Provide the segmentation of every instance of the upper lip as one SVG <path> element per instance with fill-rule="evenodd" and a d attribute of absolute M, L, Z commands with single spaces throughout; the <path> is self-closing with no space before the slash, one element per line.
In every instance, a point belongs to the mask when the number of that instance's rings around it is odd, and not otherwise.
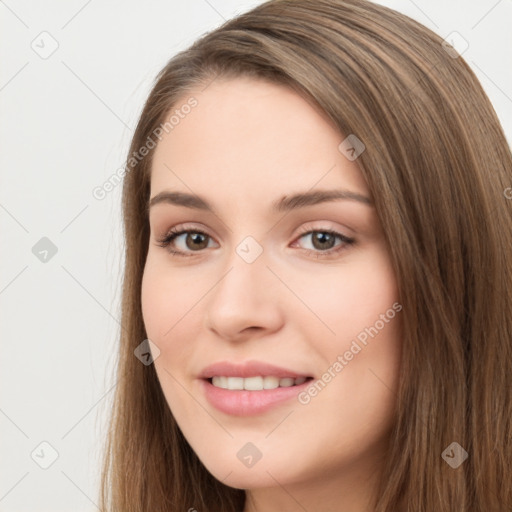
<path fill-rule="evenodd" d="M 212 364 L 203 369 L 199 376 L 200 378 L 207 379 L 217 376 L 250 377 L 257 376 L 275 376 L 281 378 L 291 377 L 289 378 L 308 377 L 311 375 L 298 372 L 268 363 L 259 361 L 247 361 L 241 364 L 237 364 L 227 361 L 221 361 Z"/>

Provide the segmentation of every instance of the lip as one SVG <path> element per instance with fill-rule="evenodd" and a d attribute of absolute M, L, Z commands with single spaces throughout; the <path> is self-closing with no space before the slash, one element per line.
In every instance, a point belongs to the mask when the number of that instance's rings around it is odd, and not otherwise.
<path fill-rule="evenodd" d="M 264 362 L 251 360 L 240 364 L 235 364 L 228 361 L 221 361 L 210 365 L 203 369 L 199 376 L 202 391 L 210 404 L 223 413 L 235 416 L 248 416 L 261 414 L 276 406 L 294 398 L 310 384 L 313 379 L 311 374 L 303 373 Z M 280 378 L 294 378 L 304 377 L 308 378 L 305 382 L 299 385 L 265 390 L 229 390 L 215 386 L 208 380 L 215 376 L 239 377 L 272 376 Z"/>
<path fill-rule="evenodd" d="M 311 377 L 311 374 L 301 373 L 265 362 L 251 360 L 241 364 L 235 364 L 228 361 L 221 361 L 212 364 L 203 369 L 199 376 L 202 379 L 209 379 L 215 376 L 249 377 L 258 376 L 275 376 L 279 378 L 284 378 L 288 377 L 292 378 L 307 377 Z"/>
<path fill-rule="evenodd" d="M 251 416 L 265 413 L 270 409 L 294 398 L 308 386 L 314 379 L 311 378 L 299 385 L 287 387 L 280 387 L 273 389 L 252 391 L 248 390 L 230 390 L 214 386 L 208 379 L 200 379 L 202 390 L 210 404 L 223 413 L 234 416 Z"/>

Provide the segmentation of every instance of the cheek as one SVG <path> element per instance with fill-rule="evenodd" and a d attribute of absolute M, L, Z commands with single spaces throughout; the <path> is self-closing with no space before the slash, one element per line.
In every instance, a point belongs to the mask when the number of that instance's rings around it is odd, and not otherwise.
<path fill-rule="evenodd" d="M 190 310 L 193 297 L 188 298 L 186 294 L 191 294 L 190 288 L 178 283 L 179 274 L 173 274 L 160 263 L 155 263 L 155 258 L 148 257 L 141 284 L 141 305 L 143 320 L 147 336 L 160 350 L 159 356 L 154 361 L 155 369 L 164 394 L 170 408 L 175 412 L 180 410 L 188 401 L 176 379 L 181 382 L 184 378 L 180 371 L 186 368 L 185 362 L 191 359 L 194 347 L 191 343 L 182 343 L 191 332 L 185 334 L 184 330 L 189 326 L 190 319 L 194 314 L 194 309 Z"/>
<path fill-rule="evenodd" d="M 305 316 L 301 322 L 302 332 L 308 331 L 308 339 L 315 340 L 316 351 L 324 362 L 326 389 L 318 393 L 324 397 L 313 406 L 312 410 L 324 401 L 332 404 L 335 408 L 342 404 L 354 415 L 361 415 L 358 404 L 368 404 L 369 410 L 382 417 L 386 415 L 393 397 L 391 390 L 396 389 L 401 355 L 401 308 L 396 280 L 391 264 L 384 249 L 379 249 L 360 257 L 353 264 L 337 268 L 327 276 L 308 277 L 303 282 L 303 292 L 309 291 L 306 300 L 316 314 Z"/>
<path fill-rule="evenodd" d="M 165 371 L 183 376 L 191 361 L 197 348 L 191 340 L 200 339 L 204 316 L 201 310 L 201 299 L 212 285 L 201 285 L 200 280 L 191 279 L 189 274 L 169 267 L 156 256 L 149 257 L 144 272 L 141 285 L 141 306 L 144 325 L 148 338 L 157 345 L 160 351 L 159 357 L 155 361 L 155 366 L 165 388 L 174 388 L 175 382 Z"/>
<path fill-rule="evenodd" d="M 192 306 L 200 299 L 201 291 L 196 282 L 191 283 L 189 277 L 185 277 L 180 271 L 171 269 L 163 262 L 159 261 L 160 257 L 149 257 L 143 274 L 141 286 L 141 306 L 143 319 L 148 337 L 152 336 L 157 340 L 171 339 L 180 326 L 182 319 L 188 320 L 194 313 Z"/>
<path fill-rule="evenodd" d="M 363 339 L 365 330 L 377 323 L 381 326 L 380 318 L 399 300 L 395 277 L 389 261 L 383 251 L 377 250 L 354 259 L 352 263 L 334 268 L 320 268 L 318 272 L 303 273 L 296 281 L 295 290 L 313 314 L 306 314 L 301 321 L 305 325 L 310 325 L 312 339 L 318 339 L 321 331 L 321 338 L 333 344 L 342 344 L 360 335 Z M 395 316 L 395 311 L 391 310 L 390 315 Z"/>

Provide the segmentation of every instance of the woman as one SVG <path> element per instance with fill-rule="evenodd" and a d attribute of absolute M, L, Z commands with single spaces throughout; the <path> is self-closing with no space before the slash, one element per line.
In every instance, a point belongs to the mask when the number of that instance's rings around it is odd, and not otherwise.
<path fill-rule="evenodd" d="M 406 16 L 364 0 L 283 0 L 268 2 L 228 22 L 171 59 L 159 75 L 142 112 L 129 152 L 123 193 L 126 257 L 118 383 L 105 458 L 101 501 L 103 510 L 202 511 L 337 510 L 388 512 L 405 511 L 500 511 L 512 509 L 512 393 L 509 370 L 512 359 L 512 156 L 496 114 L 469 66 L 441 38 Z"/>

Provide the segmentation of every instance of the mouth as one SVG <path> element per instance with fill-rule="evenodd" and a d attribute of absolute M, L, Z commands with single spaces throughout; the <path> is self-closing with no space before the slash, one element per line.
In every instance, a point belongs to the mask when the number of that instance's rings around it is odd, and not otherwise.
<path fill-rule="evenodd" d="M 248 416 L 262 414 L 271 409 L 283 405 L 288 404 L 309 386 L 314 377 L 307 372 L 278 366 L 269 362 L 254 360 L 249 360 L 243 362 L 219 361 L 208 366 L 198 375 L 203 394 L 211 406 L 224 413 L 233 416 Z"/>
<path fill-rule="evenodd" d="M 243 417 L 261 415 L 270 410 L 297 400 L 297 396 L 306 389 L 314 378 L 313 377 L 279 378 L 273 376 L 233 377 L 214 376 L 214 377 L 200 379 L 203 394 L 212 407 L 225 414 L 234 417 Z M 265 389 L 264 385 L 271 386 Z"/>

